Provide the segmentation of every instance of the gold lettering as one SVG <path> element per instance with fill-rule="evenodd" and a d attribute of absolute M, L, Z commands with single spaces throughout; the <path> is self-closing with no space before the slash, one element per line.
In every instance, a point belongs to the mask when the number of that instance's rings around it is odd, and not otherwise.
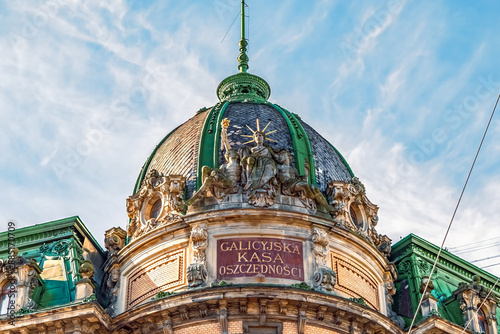
<path fill-rule="evenodd" d="M 281 251 L 282 249 L 281 245 L 282 246 L 280 242 L 274 242 L 274 247 L 275 247 L 277 251 Z"/>
<path fill-rule="evenodd" d="M 235 265 L 235 270 L 234 268 L 233 274 L 238 274 L 238 270 L 240 269 L 240 265 Z"/>
<path fill-rule="evenodd" d="M 262 249 L 264 250 L 268 250 L 270 249 L 266 249 L 266 244 L 267 246 L 268 242 L 261 241 L 261 243 L 263 247 Z"/>
<path fill-rule="evenodd" d="M 249 262 L 245 257 L 247 253 L 248 252 L 240 253 L 239 251 L 238 256 L 238 262 L 241 262 L 242 258 L 245 262 Z"/>
<path fill-rule="evenodd" d="M 253 264 L 253 273 L 260 273 L 260 271 L 257 271 L 257 268 L 261 268 L 259 266 L 259 264 Z"/>
<path fill-rule="evenodd" d="M 284 262 L 279 254 L 280 253 L 278 253 L 273 261 L 273 263 L 277 263 L 275 262 L 279 261 L 283 264 Z"/>
<path fill-rule="evenodd" d="M 228 242 L 223 242 L 221 245 L 221 249 L 222 251 L 226 251 L 229 250 L 229 247 L 227 246 Z"/>
<path fill-rule="evenodd" d="M 252 244 L 252 249 L 255 250 L 260 250 L 260 247 L 258 248 L 255 246 L 256 242 L 258 246 L 259 244 L 259 242 L 257 241 L 253 241 Z"/>
<path fill-rule="evenodd" d="M 300 249 L 299 251 L 298 245 L 295 245 L 293 252 L 294 253 L 300 254 Z"/>
<path fill-rule="evenodd" d="M 245 248 L 247 249 L 243 248 L 242 243 L 242 241 L 239 242 L 240 246 L 239 250 L 249 250 L 249 248 Z M 250 242 L 249 243 L 250 245 Z"/>
<path fill-rule="evenodd" d="M 253 262 L 254 259 L 256 259 L 256 262 L 260 262 L 260 259 L 257 252 L 254 252 L 250 260 L 250 262 Z"/>
<path fill-rule="evenodd" d="M 276 268 L 276 272 L 278 275 L 282 275 L 283 271 L 283 267 L 279 265 L 277 265 Z"/>
<path fill-rule="evenodd" d="M 270 275 L 272 270 L 272 274 L 275 274 L 276 272 L 276 265 L 268 265 L 269 269 L 269 270 Z"/>
<path fill-rule="evenodd" d="M 233 274 L 234 271 L 233 266 L 234 265 L 228 265 L 227 268 L 227 274 L 229 275 Z"/>
<path fill-rule="evenodd" d="M 237 246 L 235 242 L 233 242 L 230 248 L 230 250 L 234 250 L 232 249 L 237 250 L 238 250 Z"/>
<path fill-rule="evenodd" d="M 263 262 L 267 263 L 272 261 L 271 254 L 266 252 L 267 253 L 262 253 L 262 262 Z"/>
<path fill-rule="evenodd" d="M 299 276 L 293 272 L 299 269 L 298 268 L 294 268 L 296 267 L 292 268 L 291 273 L 292 271 L 292 276 L 297 277 Z"/>
<path fill-rule="evenodd" d="M 219 268 L 219 274 L 221 275 L 225 275 L 226 271 L 226 267 L 222 266 Z"/>
<path fill-rule="evenodd" d="M 287 265 L 284 266 L 285 275 L 289 276 L 290 274 L 289 266 Z"/>
<path fill-rule="evenodd" d="M 268 266 L 264 264 L 261 264 L 261 272 L 262 274 L 266 274 L 268 271 Z M 265 268 L 265 272 L 264 270 Z"/>
<path fill-rule="evenodd" d="M 290 244 L 284 243 L 283 244 L 285 253 L 286 252 L 292 253 L 291 252 L 290 247 L 289 249 Z"/>

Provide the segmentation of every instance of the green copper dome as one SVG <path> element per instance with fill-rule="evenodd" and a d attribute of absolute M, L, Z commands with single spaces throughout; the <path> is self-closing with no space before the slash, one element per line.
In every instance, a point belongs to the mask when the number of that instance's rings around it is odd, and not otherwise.
<path fill-rule="evenodd" d="M 311 127 L 296 115 L 277 105 L 266 101 L 260 102 L 254 102 L 252 93 L 238 95 L 238 99 L 220 102 L 208 109 L 203 109 L 190 119 L 169 133 L 156 147 L 143 166 L 135 185 L 134 193 L 139 190 L 145 177 L 150 170 L 155 169 L 162 173 L 183 175 L 186 179 L 187 199 L 202 185 L 201 174 L 201 167 L 206 166 L 216 168 L 223 164 L 224 158 L 221 149 L 221 121 L 225 118 L 229 119 L 228 137 L 235 150 L 242 146 L 248 140 L 244 136 L 251 133 L 247 126 L 255 128 L 257 118 L 263 126 L 269 124 L 268 130 L 272 131 L 277 130 L 269 137 L 275 141 L 267 143 L 276 150 L 286 149 L 293 154 L 293 162 L 299 173 L 307 178 L 309 182 L 318 186 L 321 190 L 325 190 L 327 182 L 334 180 L 349 181 L 354 175 L 342 155 L 325 139 Z M 224 80 L 219 87 L 223 86 Z"/>

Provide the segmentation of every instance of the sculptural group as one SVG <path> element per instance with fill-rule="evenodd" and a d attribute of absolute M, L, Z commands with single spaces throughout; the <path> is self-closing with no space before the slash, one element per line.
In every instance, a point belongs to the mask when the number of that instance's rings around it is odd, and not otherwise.
<path fill-rule="evenodd" d="M 253 147 L 243 146 L 236 150 L 232 148 L 228 138 L 227 131 L 230 122 L 225 118 L 222 122 L 221 137 L 222 147 L 225 151 L 225 163 L 215 170 L 205 165 L 202 169 L 203 186 L 185 203 L 189 206 L 199 199 L 208 196 L 208 192 L 221 203 L 227 195 L 237 193 L 241 190 L 247 197 L 248 203 L 258 207 L 265 207 L 273 205 L 278 194 L 299 198 L 306 208 L 312 212 L 316 212 L 318 203 L 329 213 L 333 214 L 340 208 L 331 206 L 321 192 L 319 188 L 309 183 L 306 177 L 299 174 L 296 168 L 292 166 L 293 154 L 285 149 L 277 150 L 266 144 L 266 141 L 275 141 L 267 136 L 277 130 L 265 133 L 270 123 L 261 131 L 258 118 L 256 122 L 256 131 L 247 126 L 252 133 L 251 135 L 242 135 L 253 139 L 243 144 L 254 143 Z"/>

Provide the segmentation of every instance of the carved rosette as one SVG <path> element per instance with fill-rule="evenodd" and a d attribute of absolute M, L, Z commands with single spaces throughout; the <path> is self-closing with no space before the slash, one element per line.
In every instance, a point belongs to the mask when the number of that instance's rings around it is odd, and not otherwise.
<path fill-rule="evenodd" d="M 136 238 L 149 231 L 161 226 L 183 220 L 181 214 L 185 213 L 186 207 L 182 198 L 186 180 L 184 176 L 178 175 L 165 175 L 153 169 L 147 174 L 142 187 L 138 192 L 127 199 L 127 211 L 130 221 L 127 232 L 128 236 L 132 239 Z M 161 201 L 160 211 L 153 215 L 152 208 L 157 201 Z"/>
<path fill-rule="evenodd" d="M 193 262 L 188 266 L 187 271 L 187 276 L 188 284 L 190 288 L 202 286 L 206 285 L 207 278 L 208 274 L 206 268 L 206 250 L 208 246 L 208 230 L 206 224 L 199 224 L 194 226 L 191 232 L 191 246 L 193 250 Z"/>
<path fill-rule="evenodd" d="M 313 279 L 313 285 L 317 290 L 324 291 L 333 291 L 334 287 L 336 283 L 336 275 L 335 271 L 330 268 L 326 266 L 326 260 L 328 253 L 328 237 L 327 232 L 323 230 L 315 227 L 313 228 L 311 238 L 313 242 L 312 249 L 313 253 L 315 257 L 315 266 L 316 270 Z"/>

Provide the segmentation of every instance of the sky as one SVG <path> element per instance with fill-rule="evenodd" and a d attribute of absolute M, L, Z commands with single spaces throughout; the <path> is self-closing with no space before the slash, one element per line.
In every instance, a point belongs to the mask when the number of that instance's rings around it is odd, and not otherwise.
<path fill-rule="evenodd" d="M 78 214 L 99 242 L 103 245 L 104 231 L 114 226 L 127 227 L 125 200 L 131 194 L 140 169 L 159 140 L 202 108 L 216 104 L 216 85 L 226 77 L 237 72 L 239 21 L 230 27 L 240 10 L 239 0 L 113 0 L 5 0 L 0 2 L 0 189 L 0 227 L 13 220 L 18 228 Z M 441 244 L 500 88 L 499 1 L 434 1 L 396 0 L 382 1 L 354 0 L 280 1 L 248 0 L 249 72 L 261 76 L 271 85 L 271 100 L 296 113 L 332 143 L 348 161 L 355 175 L 365 184 L 368 198 L 380 207 L 377 230 L 396 242 L 411 232 L 439 246 Z M 500 232 L 497 208 L 500 204 L 500 114 L 493 119 L 445 246 L 468 261 L 497 256 L 499 257 L 474 263 L 480 267 L 500 263 Z M 500 276 L 500 264 L 485 269 Z"/>

